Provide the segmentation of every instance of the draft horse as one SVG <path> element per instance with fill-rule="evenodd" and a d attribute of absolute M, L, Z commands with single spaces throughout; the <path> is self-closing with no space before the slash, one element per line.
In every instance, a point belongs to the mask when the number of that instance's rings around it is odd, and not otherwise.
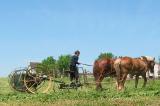
<path fill-rule="evenodd" d="M 146 73 L 146 72 L 150 70 L 151 73 L 154 73 L 155 58 L 151 58 L 144 56 L 143 56 L 139 58 L 124 57 L 116 59 L 114 63 L 114 69 L 116 70 L 117 80 L 117 89 L 120 90 L 124 89 L 124 84 L 126 80 L 128 74 L 135 75 L 136 75 L 135 80 L 135 88 L 137 88 L 139 77 L 139 75 L 140 77 L 141 75 L 144 80 L 143 87 L 145 87 L 147 82 Z"/>
<path fill-rule="evenodd" d="M 96 60 L 94 63 L 93 69 L 93 73 L 96 83 L 96 90 L 100 89 L 101 90 L 102 90 L 102 86 L 101 83 L 104 78 L 104 77 L 111 76 L 115 76 L 116 75 L 116 71 L 115 71 L 113 66 L 114 60 L 115 59 L 105 58 L 101 58 L 103 59 Z"/>

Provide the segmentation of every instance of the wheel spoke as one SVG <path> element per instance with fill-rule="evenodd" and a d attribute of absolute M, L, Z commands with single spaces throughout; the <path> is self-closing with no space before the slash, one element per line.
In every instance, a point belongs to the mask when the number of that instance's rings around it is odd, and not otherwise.
<path fill-rule="evenodd" d="M 29 73 L 27 74 L 26 74 L 24 79 L 24 83 L 28 92 L 33 93 L 45 93 L 50 89 L 51 85 L 51 81 L 52 81 L 50 77 L 44 74 L 43 75 L 43 71 L 40 67 L 36 67 L 36 68 L 33 69 L 33 68 L 27 71 Z M 35 71 L 33 74 L 32 71 Z"/>

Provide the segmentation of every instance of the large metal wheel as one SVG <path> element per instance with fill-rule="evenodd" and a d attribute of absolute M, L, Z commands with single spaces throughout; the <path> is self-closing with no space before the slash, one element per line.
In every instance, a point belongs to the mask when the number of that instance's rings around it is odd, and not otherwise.
<path fill-rule="evenodd" d="M 34 94 L 35 93 L 47 93 L 50 89 L 52 86 L 52 79 L 51 75 L 47 73 L 45 69 L 41 67 L 34 67 L 36 68 L 32 68 L 28 70 L 24 78 L 24 86 L 26 87 L 27 91 Z"/>
<path fill-rule="evenodd" d="M 10 73 L 12 74 L 9 74 L 8 79 L 9 84 L 12 89 L 17 91 L 24 92 L 26 91 L 26 87 L 24 85 L 24 77 L 26 73 L 26 69 L 18 69 L 20 70 L 16 70 Z"/>

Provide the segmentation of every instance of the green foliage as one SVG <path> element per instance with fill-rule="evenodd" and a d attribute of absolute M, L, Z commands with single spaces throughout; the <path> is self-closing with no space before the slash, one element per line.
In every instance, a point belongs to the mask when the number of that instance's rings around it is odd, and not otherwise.
<path fill-rule="evenodd" d="M 47 74 L 52 73 L 56 71 L 57 64 L 56 66 L 56 60 L 51 56 L 49 57 L 45 58 L 47 59 L 42 60 L 41 64 L 38 65 L 38 67 L 42 67 L 36 70 L 38 71 L 43 71 L 45 73 L 49 73 Z"/>
<path fill-rule="evenodd" d="M 97 61 L 98 59 L 107 58 L 114 58 L 114 54 L 110 52 L 106 52 L 108 53 L 102 53 L 99 55 Z"/>
<path fill-rule="evenodd" d="M 56 60 L 51 56 L 47 57 L 46 59 L 42 60 L 42 64 L 52 68 L 55 66 Z"/>
<path fill-rule="evenodd" d="M 64 70 L 69 70 L 69 66 L 71 58 L 71 55 L 63 55 L 59 56 L 57 63 L 58 67 L 59 70 L 61 74 L 62 74 Z"/>
<path fill-rule="evenodd" d="M 53 74 L 51 73 L 53 73 L 54 76 L 57 77 L 58 77 L 59 72 L 61 74 L 63 74 L 64 69 L 65 70 L 69 70 L 69 66 L 71 57 L 71 55 L 62 55 L 60 56 L 59 56 L 58 60 L 54 59 L 52 56 L 45 58 L 47 59 L 42 60 L 41 64 L 39 64 L 37 69 L 35 70 L 41 72 L 48 74 L 49 73 Z"/>

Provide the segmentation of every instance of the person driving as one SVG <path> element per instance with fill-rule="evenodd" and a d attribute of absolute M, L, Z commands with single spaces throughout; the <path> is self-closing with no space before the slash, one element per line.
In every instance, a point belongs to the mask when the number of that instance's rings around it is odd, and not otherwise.
<path fill-rule="evenodd" d="M 76 80 L 76 84 L 77 82 L 78 84 L 79 74 L 77 65 L 82 64 L 78 62 L 79 58 L 80 52 L 78 49 L 77 51 L 75 51 L 73 56 L 71 57 L 70 66 L 70 78 L 71 82 L 74 80 Z"/>

